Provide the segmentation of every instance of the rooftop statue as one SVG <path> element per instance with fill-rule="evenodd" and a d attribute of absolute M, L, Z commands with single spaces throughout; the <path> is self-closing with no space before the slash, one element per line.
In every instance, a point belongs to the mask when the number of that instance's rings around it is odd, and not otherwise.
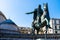
<path fill-rule="evenodd" d="M 37 9 L 36 9 L 32 12 L 26 13 L 27 14 L 32 14 L 33 13 L 33 19 L 32 26 L 34 29 L 35 31 L 35 29 L 38 30 L 40 29 L 39 25 L 38 27 L 39 23 L 41 23 L 41 15 L 43 14 L 43 10 L 41 9 L 41 5 L 39 5 Z M 38 25 L 36 25 L 37 23 Z"/>
<path fill-rule="evenodd" d="M 41 9 L 41 5 L 37 6 L 39 7 L 37 8 L 32 12 L 26 13 L 27 14 L 33 14 L 33 23 L 32 21 L 33 32 L 33 34 L 36 28 L 37 31 L 37 35 L 40 30 L 40 28 L 44 28 L 42 27 L 46 26 L 46 29 L 51 28 L 49 22 L 50 22 L 50 18 L 48 8 L 48 4 L 46 4 L 48 3 L 44 4 L 44 9 L 43 7 L 44 10 Z"/>

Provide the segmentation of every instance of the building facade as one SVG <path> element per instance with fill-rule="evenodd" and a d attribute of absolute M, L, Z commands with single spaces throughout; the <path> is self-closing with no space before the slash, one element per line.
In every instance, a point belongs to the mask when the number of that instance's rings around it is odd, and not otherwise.
<path fill-rule="evenodd" d="M 0 11 L 0 33 L 10 33 L 15 34 L 19 34 L 19 30 L 17 25 L 10 19 L 7 19 L 4 14 Z"/>
<path fill-rule="evenodd" d="M 32 32 L 32 28 L 26 27 L 19 27 L 19 32 L 22 34 L 31 34 Z"/>
<path fill-rule="evenodd" d="M 60 33 L 60 19 L 56 18 L 52 18 L 50 21 L 51 21 L 50 26 L 54 29 L 50 30 L 54 33 Z"/>

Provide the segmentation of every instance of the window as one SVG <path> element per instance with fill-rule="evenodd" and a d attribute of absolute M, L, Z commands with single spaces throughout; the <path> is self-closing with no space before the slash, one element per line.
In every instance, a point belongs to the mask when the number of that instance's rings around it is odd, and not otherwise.
<path fill-rule="evenodd" d="M 56 29 L 57 31 L 57 26 L 55 26 L 55 33 L 57 33 L 57 32 Z"/>
<path fill-rule="evenodd" d="M 56 20 L 56 24 L 59 24 L 59 20 Z"/>
<path fill-rule="evenodd" d="M 57 26 L 55 26 L 55 31 L 57 28 Z"/>
<path fill-rule="evenodd" d="M 57 26 L 57 29 L 59 29 L 59 25 L 55 25 Z"/>
<path fill-rule="evenodd" d="M 51 20 L 53 21 L 53 25 L 55 25 L 55 20 Z"/>
<path fill-rule="evenodd" d="M 59 28 L 60 30 L 60 26 L 59 24 Z"/>

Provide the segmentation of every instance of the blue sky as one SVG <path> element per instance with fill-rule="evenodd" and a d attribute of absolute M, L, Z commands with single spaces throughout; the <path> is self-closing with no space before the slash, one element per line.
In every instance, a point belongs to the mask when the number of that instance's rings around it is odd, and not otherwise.
<path fill-rule="evenodd" d="M 60 18 L 60 0 L 0 0 L 0 11 L 2 11 L 4 15 L 5 15 L 7 19 L 11 19 L 13 21 L 19 26 L 27 27 L 31 27 L 31 24 L 33 17 L 32 13 L 31 15 L 26 15 L 25 13 L 33 11 L 34 9 L 38 7 L 39 3 L 40 4 L 42 5 L 42 9 L 43 7 L 43 3 L 46 3 L 47 1 L 48 4 L 50 16 L 52 18 Z"/>

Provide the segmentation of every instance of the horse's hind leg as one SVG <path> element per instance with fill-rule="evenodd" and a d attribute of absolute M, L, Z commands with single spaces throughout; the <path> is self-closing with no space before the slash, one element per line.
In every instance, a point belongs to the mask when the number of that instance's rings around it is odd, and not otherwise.
<path fill-rule="evenodd" d="M 35 35 L 35 28 L 33 28 L 32 31 L 32 35 Z"/>
<path fill-rule="evenodd" d="M 39 34 L 39 30 L 37 30 L 37 34 Z"/>

